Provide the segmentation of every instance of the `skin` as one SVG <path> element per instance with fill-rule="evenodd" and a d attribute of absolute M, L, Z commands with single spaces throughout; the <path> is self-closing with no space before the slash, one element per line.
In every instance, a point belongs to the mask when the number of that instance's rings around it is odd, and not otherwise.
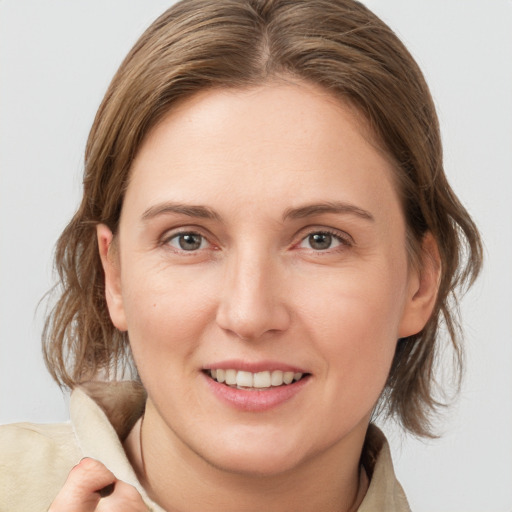
<path fill-rule="evenodd" d="M 359 459 L 371 412 L 384 386 L 398 338 L 420 332 L 431 314 L 436 295 L 439 269 L 434 240 L 427 236 L 423 251 L 430 254 L 420 270 L 410 267 L 406 251 L 406 227 L 394 183 L 392 162 L 374 143 L 356 112 L 317 87 L 301 83 L 275 82 L 244 90 L 209 90 L 187 99 L 166 116 L 146 138 L 134 161 L 116 239 L 105 225 L 98 226 L 98 238 L 106 279 L 106 296 L 112 321 L 120 330 L 128 331 L 135 362 L 149 397 L 141 433 L 139 423 L 126 442 L 127 452 L 147 492 L 169 512 L 190 510 L 345 511 L 357 509 L 366 488 L 360 478 Z M 275 361 L 305 369 L 309 376 L 304 386 L 289 400 L 266 411 L 244 411 L 223 402 L 212 394 L 203 371 L 218 362 L 233 359 L 244 362 Z M 179 248 L 185 232 L 199 235 L 200 247 L 191 251 Z M 177 212 L 175 204 L 205 207 L 212 215 L 207 219 L 190 210 Z M 319 233 L 326 243 L 320 250 L 310 236 Z"/>
<path fill-rule="evenodd" d="M 142 498 L 135 488 L 119 480 L 100 462 L 90 458 L 84 458 L 72 469 L 64 486 L 48 510 L 48 512 L 89 512 L 105 512 L 112 511 L 135 512 L 147 512 L 148 508 L 144 504 Z"/>

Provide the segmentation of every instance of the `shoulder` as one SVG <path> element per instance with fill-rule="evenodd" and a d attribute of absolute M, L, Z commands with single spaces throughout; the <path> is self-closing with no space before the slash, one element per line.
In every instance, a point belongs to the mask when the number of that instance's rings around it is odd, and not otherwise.
<path fill-rule="evenodd" d="M 410 508 L 405 494 L 395 475 L 389 446 L 383 433 L 375 425 L 370 424 L 363 449 L 361 461 L 370 481 L 369 487 L 366 496 L 357 512 L 371 512 L 377 510 L 382 510 L 388 512 L 410 512 Z"/>
<path fill-rule="evenodd" d="M 70 423 L 48 424 L 19 423 L 0 426 L 0 510 L 12 512 L 25 511 L 46 511 L 54 497 L 63 484 L 70 470 L 82 458 L 72 427 Z"/>

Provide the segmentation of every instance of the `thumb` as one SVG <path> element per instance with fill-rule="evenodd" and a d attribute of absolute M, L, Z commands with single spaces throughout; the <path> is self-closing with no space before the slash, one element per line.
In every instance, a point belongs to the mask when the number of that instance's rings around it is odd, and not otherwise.
<path fill-rule="evenodd" d="M 106 468 L 101 462 L 90 458 L 85 458 L 71 470 L 63 487 L 48 510 L 48 512 L 69 512 L 71 509 L 74 512 L 94 512 L 100 499 L 111 491 L 117 480 L 113 473 Z"/>

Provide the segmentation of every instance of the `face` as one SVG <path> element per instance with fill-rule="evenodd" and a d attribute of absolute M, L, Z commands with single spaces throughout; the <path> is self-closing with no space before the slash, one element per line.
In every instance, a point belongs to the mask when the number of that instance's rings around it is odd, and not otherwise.
<path fill-rule="evenodd" d="M 428 316 L 420 276 L 409 267 L 405 246 L 406 230 L 389 160 L 370 142 L 363 125 L 353 110 L 314 86 L 299 84 L 272 84 L 245 90 L 211 90 L 199 94 L 177 106 L 147 137 L 134 162 L 113 251 L 106 255 L 112 235 L 104 225 L 97 228 L 107 280 L 107 299 L 112 320 L 120 330 L 127 330 L 139 374 L 149 394 L 147 411 L 165 443 L 178 445 L 217 467 L 240 472 L 276 473 L 297 467 L 305 461 L 347 449 L 356 438 L 362 440 L 372 410 L 385 384 L 398 338 L 420 331 Z"/>

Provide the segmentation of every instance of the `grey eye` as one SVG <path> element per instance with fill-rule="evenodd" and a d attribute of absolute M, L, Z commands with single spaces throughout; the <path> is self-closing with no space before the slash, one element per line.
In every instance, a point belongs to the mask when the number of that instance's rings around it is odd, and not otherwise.
<path fill-rule="evenodd" d="M 332 244 L 333 238 L 331 234 L 325 233 L 315 233 L 308 236 L 308 240 L 310 247 L 316 250 L 325 250 L 330 248 Z"/>
<path fill-rule="evenodd" d="M 181 250 L 186 251 L 194 251 L 203 248 L 205 243 L 203 236 L 195 233 L 181 233 L 174 236 L 169 240 L 169 244 L 174 247 Z"/>
<path fill-rule="evenodd" d="M 330 249 L 334 249 L 340 246 L 348 244 L 341 238 L 342 237 L 328 232 L 312 232 L 302 240 L 299 246 L 300 248 L 307 249 L 317 251 L 325 251 Z"/>

